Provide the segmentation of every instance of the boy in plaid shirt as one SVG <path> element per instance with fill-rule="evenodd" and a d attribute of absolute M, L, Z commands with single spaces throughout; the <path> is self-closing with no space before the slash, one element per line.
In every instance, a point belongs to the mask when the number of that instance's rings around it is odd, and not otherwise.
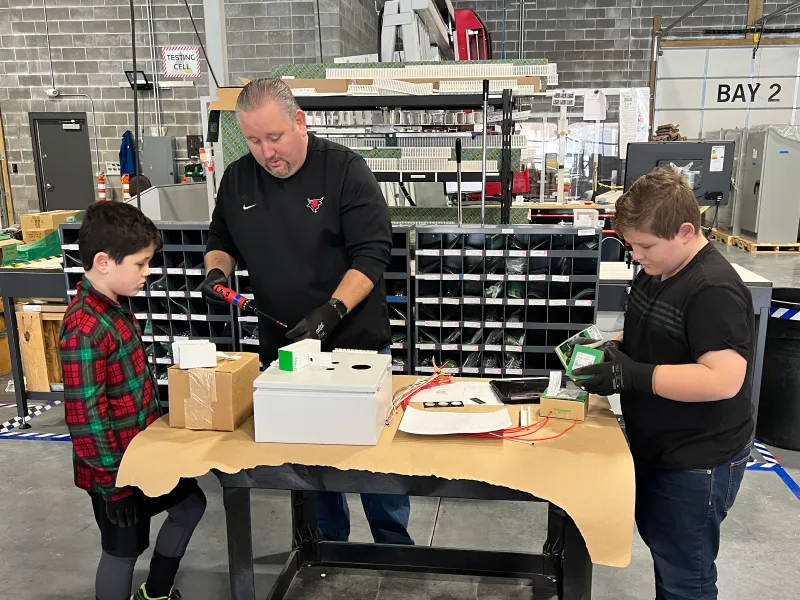
<path fill-rule="evenodd" d="M 156 384 L 145 354 L 137 321 L 120 303 L 120 298 L 134 295 L 142 289 L 149 274 L 149 261 L 162 244 L 159 232 L 152 221 L 131 205 L 114 202 L 93 204 L 87 211 L 79 235 L 79 249 L 85 275 L 66 313 L 61 333 L 60 349 L 63 371 L 66 419 L 72 439 L 75 484 L 89 493 L 97 523 L 101 533 L 102 551 L 96 577 L 96 600 L 129 600 L 136 559 L 149 547 L 150 517 L 167 510 L 168 516 L 159 532 L 147 580 L 136 593 L 134 600 L 178 600 L 181 596 L 173 586 L 178 567 L 193 532 L 205 511 L 205 497 L 194 479 L 185 479 L 169 494 L 156 498 L 146 498 L 137 487 L 116 487 L 116 476 L 124 453 L 133 438 L 161 415 L 156 394 Z"/>

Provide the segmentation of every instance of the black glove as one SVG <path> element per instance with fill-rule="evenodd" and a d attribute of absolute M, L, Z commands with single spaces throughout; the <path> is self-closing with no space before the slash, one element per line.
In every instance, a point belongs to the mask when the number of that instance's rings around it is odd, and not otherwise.
<path fill-rule="evenodd" d="M 312 311 L 292 329 L 286 333 L 286 338 L 291 343 L 305 339 L 316 339 L 323 341 L 329 337 L 342 320 L 342 316 L 336 308 L 331 303 L 327 303 Z"/>
<path fill-rule="evenodd" d="M 622 351 L 622 341 L 620 340 L 613 339 L 608 341 L 604 342 L 596 348 L 603 351 L 605 356 L 605 360 L 609 361 L 611 359 L 609 355 L 609 351 Z"/>
<path fill-rule="evenodd" d="M 203 299 L 211 306 L 220 309 L 228 309 L 229 305 L 225 300 L 222 295 L 213 289 L 215 285 L 220 284 L 227 287 L 228 283 L 228 279 L 221 269 L 216 268 L 210 270 L 197 290 L 201 291 Z"/>
<path fill-rule="evenodd" d="M 133 494 L 118 500 L 105 500 L 105 506 L 106 514 L 111 523 L 123 528 L 132 527 L 138 523 L 140 511 L 142 503 L 142 497 L 139 493 L 135 492 Z"/>
<path fill-rule="evenodd" d="M 653 394 L 653 375 L 656 365 L 636 362 L 619 349 L 607 346 L 603 348 L 606 358 L 605 362 L 573 370 L 571 375 L 578 376 L 591 375 L 593 377 L 576 381 L 577 385 L 591 393 L 606 396 L 622 392 L 634 391 Z"/>

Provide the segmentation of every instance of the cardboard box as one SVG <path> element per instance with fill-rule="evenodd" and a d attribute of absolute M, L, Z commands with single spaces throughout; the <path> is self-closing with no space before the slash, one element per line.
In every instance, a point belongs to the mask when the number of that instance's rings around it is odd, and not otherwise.
<path fill-rule="evenodd" d="M 53 230 L 57 229 L 60 224 L 67 222 L 68 219 L 79 212 L 78 210 L 58 210 L 46 212 L 26 214 L 20 215 L 20 224 L 24 234 L 25 230 L 36 229 L 48 229 Z"/>
<path fill-rule="evenodd" d="M 588 410 L 588 394 L 586 394 L 583 399 L 572 399 L 550 398 L 543 395 L 540 400 L 540 417 L 545 417 L 549 415 L 552 418 L 585 421 Z"/>
<path fill-rule="evenodd" d="M 55 231 L 55 229 L 43 228 L 34 228 L 30 229 L 23 229 L 23 239 L 25 244 L 31 243 L 45 238 L 46 236 Z"/>
<path fill-rule="evenodd" d="M 259 376 L 259 356 L 254 353 L 228 353 L 229 358 L 218 357 L 217 367 L 211 368 L 202 368 L 183 370 L 174 365 L 168 371 L 169 407 L 169 419 L 170 427 L 192 429 L 222 431 L 234 431 L 253 414 L 253 404 L 254 380 Z"/>

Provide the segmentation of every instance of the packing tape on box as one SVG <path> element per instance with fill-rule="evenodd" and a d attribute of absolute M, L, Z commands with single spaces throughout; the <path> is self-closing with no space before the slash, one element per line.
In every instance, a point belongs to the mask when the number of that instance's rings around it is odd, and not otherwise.
<path fill-rule="evenodd" d="M 184 405 L 185 427 L 189 429 L 211 429 L 214 411 L 214 405 L 216 401 L 215 369 L 191 369 L 188 374 L 189 380 L 189 396 Z"/>

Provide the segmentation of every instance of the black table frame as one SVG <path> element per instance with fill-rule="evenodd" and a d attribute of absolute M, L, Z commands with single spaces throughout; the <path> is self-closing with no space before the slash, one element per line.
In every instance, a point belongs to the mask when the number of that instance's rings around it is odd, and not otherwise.
<path fill-rule="evenodd" d="M 286 464 L 279 467 L 259 467 L 230 474 L 214 471 L 223 488 L 223 499 L 226 518 L 231 596 L 232 600 L 255 600 L 250 494 L 251 489 L 291 490 L 292 551 L 266 600 L 283 600 L 295 576 L 304 567 L 350 568 L 531 579 L 542 576 L 554 582 L 560 600 L 591 600 L 592 564 L 583 538 L 574 521 L 562 510 L 549 502 L 547 538 L 541 554 L 457 549 L 435 547 L 348 543 L 323 541 L 317 527 L 315 491 L 365 492 L 414 496 L 541 502 L 546 501 L 526 493 L 481 482 L 464 480 L 447 480 L 430 476 L 406 476 L 359 471 L 343 471 L 333 468 Z"/>
<path fill-rule="evenodd" d="M 60 269 L 0 268 L 0 293 L 3 299 L 4 311 L 13 379 L 15 384 L 15 395 L 18 416 L 23 420 L 29 413 L 28 400 L 51 402 L 63 399 L 63 392 L 30 392 L 25 389 L 23 367 L 21 358 L 16 319 L 15 298 L 60 298 L 67 299 L 64 272 Z M 18 426 L 22 429 L 30 428 L 29 424 L 23 422 Z"/>

